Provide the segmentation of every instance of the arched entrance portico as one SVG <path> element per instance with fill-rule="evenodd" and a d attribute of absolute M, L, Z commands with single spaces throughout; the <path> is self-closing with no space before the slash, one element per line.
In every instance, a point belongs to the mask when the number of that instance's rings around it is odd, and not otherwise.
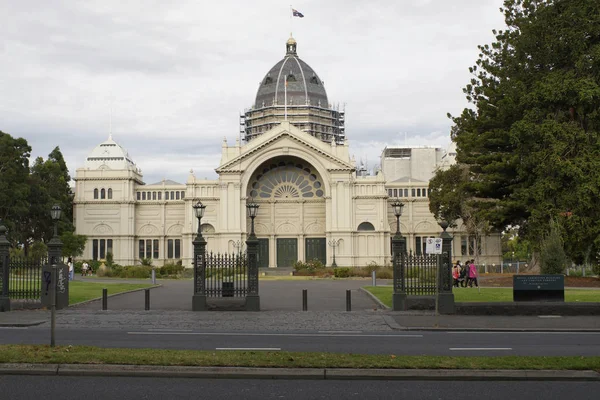
<path fill-rule="evenodd" d="M 326 239 L 325 235 L 326 215 L 325 183 L 316 168 L 308 162 L 297 156 L 277 156 L 262 162 L 255 170 L 248 181 L 246 195 L 260 205 L 255 222 L 255 229 L 259 242 L 259 267 L 288 267 L 298 260 L 318 259 L 326 264 Z"/>

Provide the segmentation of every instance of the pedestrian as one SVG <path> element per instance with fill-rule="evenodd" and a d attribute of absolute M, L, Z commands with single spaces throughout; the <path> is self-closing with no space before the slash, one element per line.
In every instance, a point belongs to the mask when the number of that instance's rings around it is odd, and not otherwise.
<path fill-rule="evenodd" d="M 474 262 L 476 260 L 472 259 L 470 262 L 469 269 L 469 287 L 473 287 L 473 282 L 477 288 L 478 286 L 479 288 L 477 277 L 478 279 L 478 274 L 476 266 Z"/>
<path fill-rule="evenodd" d="M 452 270 L 453 284 L 454 287 L 459 287 L 459 282 L 461 270 L 460 261 L 457 261 Z"/>
<path fill-rule="evenodd" d="M 67 264 L 69 269 L 69 280 L 74 280 L 74 268 L 73 261 L 71 257 L 69 257 L 68 260 Z"/>
<path fill-rule="evenodd" d="M 468 283 L 468 267 L 469 263 L 467 260 L 464 265 L 461 266 L 459 278 L 461 288 L 462 287 L 466 287 Z M 460 262 L 459 260 L 459 264 L 460 266 Z"/>
<path fill-rule="evenodd" d="M 86 262 L 88 261 L 84 261 L 82 265 L 82 271 L 81 276 L 86 276 L 89 266 L 90 265 Z"/>

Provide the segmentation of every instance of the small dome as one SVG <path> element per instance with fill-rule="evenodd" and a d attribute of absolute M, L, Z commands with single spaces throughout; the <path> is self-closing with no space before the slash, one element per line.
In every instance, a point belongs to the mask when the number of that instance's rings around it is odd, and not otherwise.
<path fill-rule="evenodd" d="M 296 52 L 297 42 L 292 36 L 286 41 L 286 54 L 284 58 L 272 67 L 262 80 L 257 93 L 254 108 L 269 107 L 275 105 L 283 106 L 285 103 L 285 83 L 287 80 L 287 101 L 288 105 L 303 105 L 320 106 L 325 108 L 329 107 L 327 95 L 323 83 L 316 73 L 311 67 L 298 57 Z"/>
<path fill-rule="evenodd" d="M 84 166 L 89 169 L 109 169 L 113 170 L 136 169 L 135 163 L 131 159 L 127 151 L 113 140 L 111 135 L 108 139 L 94 148 L 87 158 Z"/>

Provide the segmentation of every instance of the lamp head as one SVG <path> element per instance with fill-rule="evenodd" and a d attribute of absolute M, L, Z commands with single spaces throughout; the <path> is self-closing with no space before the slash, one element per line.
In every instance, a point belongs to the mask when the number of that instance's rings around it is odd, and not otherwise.
<path fill-rule="evenodd" d="M 258 208 L 259 208 L 259 205 L 253 201 L 253 199 L 251 199 L 251 201 L 246 205 L 247 209 L 247 213 L 248 217 L 252 218 L 256 217 Z"/>
<path fill-rule="evenodd" d="M 60 219 L 62 210 L 61 209 L 59 205 L 55 204 L 51 209 L 51 217 L 53 221 L 57 221 Z"/>
<path fill-rule="evenodd" d="M 202 218 L 204 214 L 206 206 L 201 203 L 203 202 L 199 201 L 193 206 L 196 218 Z"/>
<path fill-rule="evenodd" d="M 402 212 L 404 205 L 403 203 L 397 200 L 391 204 L 394 212 L 394 214 L 396 217 L 400 217 L 402 214 Z"/>

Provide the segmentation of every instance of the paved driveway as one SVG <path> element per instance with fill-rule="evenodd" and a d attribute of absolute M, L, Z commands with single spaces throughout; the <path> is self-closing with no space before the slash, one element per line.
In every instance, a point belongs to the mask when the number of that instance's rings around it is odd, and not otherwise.
<path fill-rule="evenodd" d="M 290 281 L 272 281 L 264 280 L 259 283 L 261 310 L 268 311 L 302 311 L 302 290 L 307 288 L 308 296 L 308 311 L 346 311 L 346 290 L 350 289 L 352 298 L 352 310 L 372 310 L 378 306 L 368 295 L 357 289 L 371 283 L 370 279 L 352 280 L 324 280 Z M 161 287 L 152 289 L 150 293 L 151 301 L 151 310 L 168 310 L 191 311 L 193 288 L 193 280 L 160 280 Z M 139 291 L 108 298 L 108 310 L 143 310 L 145 302 L 144 291 Z M 97 310 L 101 308 L 100 300 L 76 307 L 80 309 Z M 110 296 L 110 285 L 107 284 L 108 292 Z"/>

